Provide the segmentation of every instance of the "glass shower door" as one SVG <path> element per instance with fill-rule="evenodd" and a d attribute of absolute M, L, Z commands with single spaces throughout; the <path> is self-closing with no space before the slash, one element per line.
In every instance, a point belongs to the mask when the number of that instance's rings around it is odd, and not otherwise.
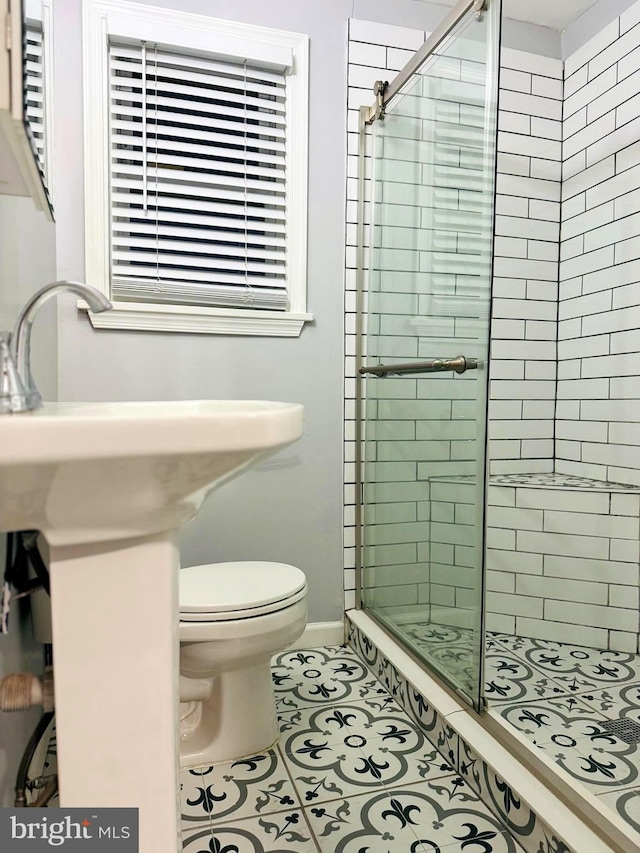
<path fill-rule="evenodd" d="M 484 532 L 487 381 L 494 211 L 500 4 L 494 0 L 480 21 L 472 11 L 391 101 L 382 120 L 374 121 L 372 223 L 363 383 L 364 449 L 361 584 L 363 606 L 475 707 L 482 706 Z"/>

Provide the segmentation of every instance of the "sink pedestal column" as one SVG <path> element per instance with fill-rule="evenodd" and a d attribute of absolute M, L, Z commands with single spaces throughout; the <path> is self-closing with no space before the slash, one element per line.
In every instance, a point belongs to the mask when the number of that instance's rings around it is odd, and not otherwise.
<path fill-rule="evenodd" d="M 50 555 L 57 743 L 61 806 L 66 807 L 139 807 L 140 853 L 175 853 L 179 848 L 178 771 L 178 672 L 179 668 L 178 607 L 179 556 L 176 533 L 167 533 L 133 539 L 78 545 L 50 546 Z"/>

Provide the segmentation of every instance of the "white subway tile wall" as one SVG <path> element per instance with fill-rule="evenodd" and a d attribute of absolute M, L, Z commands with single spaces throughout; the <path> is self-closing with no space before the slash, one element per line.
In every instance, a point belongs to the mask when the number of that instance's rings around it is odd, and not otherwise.
<path fill-rule="evenodd" d="M 588 478 L 640 485 L 640 378 L 640 237 L 640 68 L 640 3 L 636 3 L 566 61 L 563 119 L 563 175 L 558 341 L 558 400 L 556 430 L 556 471 Z M 617 543 L 612 551 L 631 555 L 635 550 Z"/>
<path fill-rule="evenodd" d="M 562 62 L 505 48 L 501 57 L 501 83 L 498 146 L 498 173 L 492 340 L 489 418 L 491 472 L 548 472 L 553 471 L 559 243 L 560 238 Z"/>
<path fill-rule="evenodd" d="M 549 474 L 536 477 L 530 475 L 491 477 L 488 491 L 487 628 L 493 631 L 623 652 L 638 653 L 640 573 L 638 546 L 640 539 L 640 488 L 619 485 L 559 474 Z"/>

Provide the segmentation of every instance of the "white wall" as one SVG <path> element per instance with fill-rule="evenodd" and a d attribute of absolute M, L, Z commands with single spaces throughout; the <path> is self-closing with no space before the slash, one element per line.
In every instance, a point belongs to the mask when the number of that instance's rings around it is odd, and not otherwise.
<path fill-rule="evenodd" d="M 637 93 L 640 77 L 640 4 L 635 4 L 566 60 L 563 135 L 563 188 L 559 318 L 559 344 L 556 471 L 597 479 L 640 485 L 640 440 L 637 423 L 640 412 L 640 345 L 637 338 L 640 321 L 640 217 L 637 212 L 640 193 L 640 97 Z"/>
<path fill-rule="evenodd" d="M 556 374 L 556 354 L 561 167 L 562 63 L 556 59 L 504 48 L 501 57 L 495 256 L 492 308 L 489 422 L 491 473 L 553 471 Z"/>
<path fill-rule="evenodd" d="M 30 199 L 14 198 L 0 195 L 0 329 L 13 328 L 17 313 L 34 291 L 55 278 L 55 228 L 35 207 Z M 41 711 L 36 710 L 2 715 L 0 721 L 0 807 L 12 806 L 15 777 L 22 752 Z M 10 631 L 9 635 L 0 635 L 0 678 L 12 672 L 25 671 L 41 673 L 43 669 L 43 647 L 35 643 L 32 637 L 28 607 L 13 606 L 11 614 Z M 51 304 L 44 308 L 33 327 L 33 373 L 45 399 L 56 399 L 57 388 L 56 351 L 57 327 L 55 306 Z M 4 572 L 4 535 L 0 544 L 0 573 Z"/>

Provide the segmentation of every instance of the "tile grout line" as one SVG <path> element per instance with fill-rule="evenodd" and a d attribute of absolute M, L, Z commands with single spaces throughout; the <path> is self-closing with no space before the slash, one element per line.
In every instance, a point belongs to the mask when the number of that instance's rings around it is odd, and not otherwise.
<path fill-rule="evenodd" d="M 291 772 L 280 745 L 280 735 L 276 745 L 276 749 L 280 756 L 286 773 L 300 803 L 300 808 L 306 825 L 310 833 L 310 837 L 314 844 L 318 853 L 322 853 L 320 844 L 308 818 L 305 808 L 302 802 L 302 798 Z"/>

